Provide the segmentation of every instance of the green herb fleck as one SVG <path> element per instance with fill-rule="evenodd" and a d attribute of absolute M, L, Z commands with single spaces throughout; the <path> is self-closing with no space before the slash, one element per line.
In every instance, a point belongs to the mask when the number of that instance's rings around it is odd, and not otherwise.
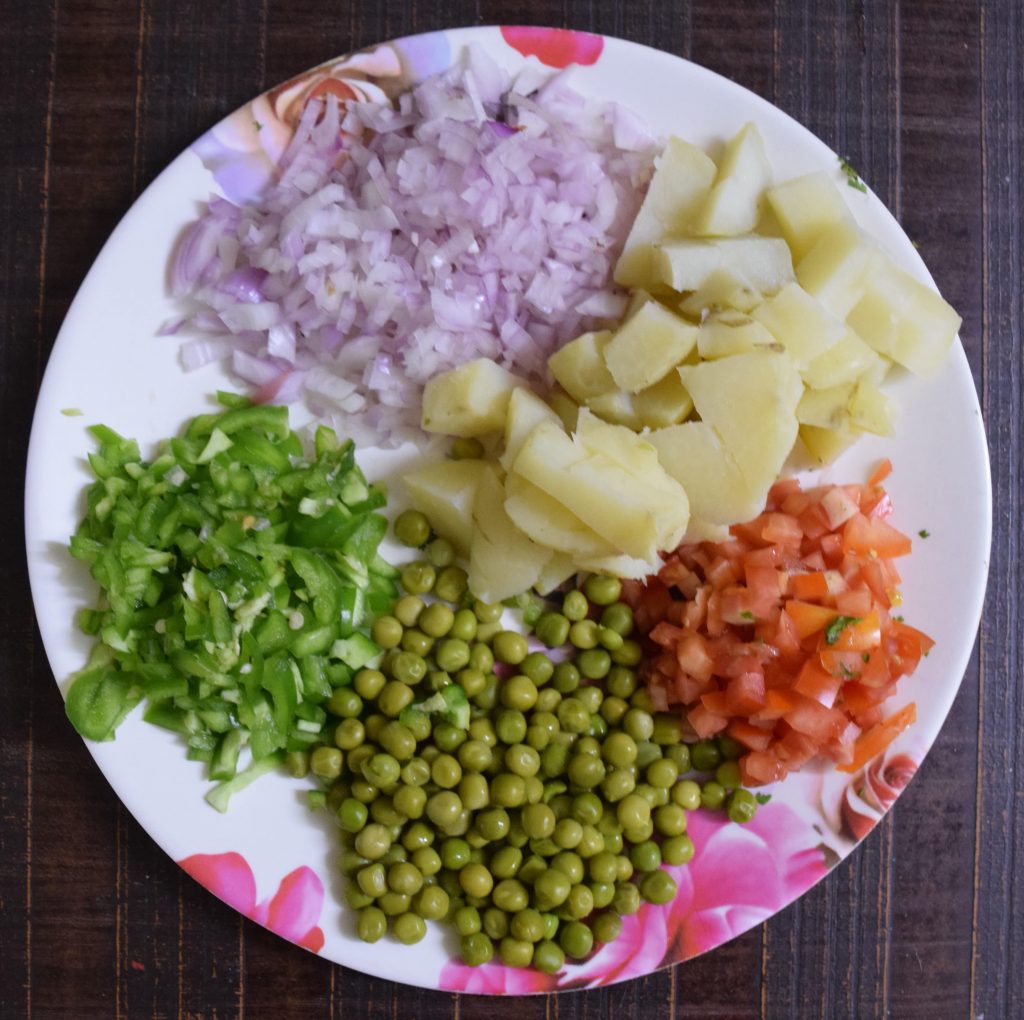
<path fill-rule="evenodd" d="M 864 663 L 868 663 L 870 660 L 870 653 L 864 651 L 861 656 Z"/>
<path fill-rule="evenodd" d="M 262 123 L 257 120 L 252 121 L 257 132 L 261 131 L 263 126 Z"/>
<path fill-rule="evenodd" d="M 759 805 L 764 805 L 771 801 L 773 795 L 764 793 L 755 793 L 755 799 Z"/>
<path fill-rule="evenodd" d="M 893 619 L 898 622 L 903 623 L 905 619 L 903 615 L 897 615 L 893 617 Z"/>
<path fill-rule="evenodd" d="M 867 193 L 867 187 L 857 172 L 846 158 L 840 156 L 839 161 L 841 170 L 846 176 L 848 186 L 863 193 Z"/>
<path fill-rule="evenodd" d="M 84 412 L 78 408 L 63 408 L 60 413 L 65 416 L 72 417 L 82 416 Z"/>
<path fill-rule="evenodd" d="M 838 639 L 840 632 L 848 626 L 861 622 L 862 618 L 849 616 L 837 616 L 825 629 L 825 640 L 828 645 L 834 645 Z"/>
<path fill-rule="evenodd" d="M 930 531 L 926 529 L 922 529 L 918 531 L 919 538 L 926 539 L 930 537 Z"/>
<path fill-rule="evenodd" d="M 840 671 L 844 679 L 850 680 L 851 679 L 856 679 L 860 674 L 851 670 L 844 664 L 840 663 Z"/>
<path fill-rule="evenodd" d="M 754 620 L 755 618 L 753 612 L 749 611 L 742 611 L 740 614 L 741 618 L 745 620 Z"/>

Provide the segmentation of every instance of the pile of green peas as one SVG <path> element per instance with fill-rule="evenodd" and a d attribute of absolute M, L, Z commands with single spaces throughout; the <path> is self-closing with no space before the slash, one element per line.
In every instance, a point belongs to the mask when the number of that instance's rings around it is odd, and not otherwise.
<path fill-rule="evenodd" d="M 616 578 L 592 575 L 558 602 L 517 601 L 534 639 L 503 626 L 504 606 L 475 601 L 449 542 L 433 537 L 424 515 L 408 510 L 395 521 L 398 540 L 424 551 L 424 558 L 402 568 L 403 596 L 372 627 L 372 636 L 384 651 L 379 667 L 360 670 L 350 685 L 335 689 L 326 707 L 334 718 L 333 743 L 313 750 L 309 768 L 328 785 L 325 799 L 346 839 L 341 863 L 360 938 L 374 943 L 389 931 L 406 945 L 424 938 L 427 920 L 448 920 L 461 936 L 460 955 L 471 966 L 491 961 L 553 973 L 619 935 L 624 915 L 634 914 L 644 902 L 667 904 L 677 895 L 676 881 L 661 866 L 687 864 L 695 850 L 687 831 L 687 812 L 698 807 L 724 808 L 735 822 L 752 818 L 758 801 L 741 787 L 737 760 L 743 748 L 727 738 L 686 745 L 679 716 L 655 712 L 637 674 L 643 650 L 633 636 L 633 616 Z M 459 684 L 469 704 L 461 722 L 416 708 L 436 692 Z M 694 771 L 714 774 L 702 783 L 687 776 Z"/>

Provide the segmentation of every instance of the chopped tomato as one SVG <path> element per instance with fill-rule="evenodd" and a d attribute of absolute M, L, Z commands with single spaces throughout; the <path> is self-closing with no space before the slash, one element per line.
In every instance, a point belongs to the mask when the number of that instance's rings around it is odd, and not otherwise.
<path fill-rule="evenodd" d="M 892 466 L 883 460 L 865 485 L 831 485 L 805 490 L 793 479 L 772 486 L 765 511 L 752 521 L 732 527 L 726 542 L 683 545 L 668 556 L 658 575 L 622 586 L 648 651 L 643 668 L 656 710 L 682 710 L 701 739 L 724 731 L 746 749 L 739 763 L 744 781 L 752 785 L 778 780 L 816 756 L 828 757 L 846 771 L 855 771 L 886 747 L 913 719 L 913 705 L 884 720 L 884 703 L 895 693 L 898 679 L 913 672 L 934 643 L 927 635 L 892 616 L 892 606 L 900 604 L 900 576 L 893 559 L 911 552 L 911 539 L 889 524 L 893 504 L 881 485 Z"/>

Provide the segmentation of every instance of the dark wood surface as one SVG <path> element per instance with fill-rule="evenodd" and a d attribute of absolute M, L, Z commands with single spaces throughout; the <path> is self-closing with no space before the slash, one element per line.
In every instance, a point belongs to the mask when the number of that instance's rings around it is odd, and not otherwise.
<path fill-rule="evenodd" d="M 447 0 L 445 4 L 280 0 L 0 0 L 0 316 L 0 948 L 0 1017 L 203 1017 L 616 1018 L 877 1017 L 1010 1019 L 1024 1015 L 1024 841 L 1021 663 L 1022 412 L 1022 70 L 1024 8 L 1018 0 L 699 0 L 537 0 L 526 6 L 482 0 Z M 340 52 L 399 35 L 459 24 L 525 21 L 594 30 L 657 46 L 709 66 L 779 105 L 852 161 L 917 241 L 941 288 L 964 317 L 963 338 L 988 424 L 995 497 L 995 526 L 988 599 L 977 648 L 949 720 L 914 784 L 865 844 L 801 901 L 734 942 L 687 964 L 603 991 L 500 1001 L 422 991 L 362 976 L 298 950 L 233 913 L 178 870 L 119 804 L 67 722 L 34 623 L 22 546 L 22 482 L 31 411 L 51 345 L 74 292 L 111 229 L 158 171 L 210 124 L 264 88 Z"/>

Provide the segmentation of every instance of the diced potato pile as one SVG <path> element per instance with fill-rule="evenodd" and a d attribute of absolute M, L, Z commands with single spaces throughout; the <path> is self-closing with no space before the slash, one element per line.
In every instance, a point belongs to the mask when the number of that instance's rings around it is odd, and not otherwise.
<path fill-rule="evenodd" d="M 628 577 L 645 576 L 681 538 L 714 538 L 727 526 L 757 515 L 798 438 L 822 465 L 834 459 L 862 433 L 891 434 L 895 408 L 879 387 L 894 363 L 926 377 L 939 370 L 962 320 L 938 294 L 903 272 L 858 228 L 830 174 L 819 172 L 775 185 L 761 135 L 749 123 L 726 146 L 717 167 L 706 153 L 678 138 L 669 139 L 615 271 L 616 281 L 633 290 L 629 308 L 617 329 L 583 334 L 548 359 L 557 388 L 544 400 L 495 363 L 480 359 L 431 380 L 424 393 L 423 429 L 459 437 L 502 435 L 493 458 L 431 465 L 406 476 L 411 497 L 436 528 L 469 556 L 471 588 L 481 597 L 499 599 L 534 586 L 547 591 L 579 569 L 605 571 Z"/>

